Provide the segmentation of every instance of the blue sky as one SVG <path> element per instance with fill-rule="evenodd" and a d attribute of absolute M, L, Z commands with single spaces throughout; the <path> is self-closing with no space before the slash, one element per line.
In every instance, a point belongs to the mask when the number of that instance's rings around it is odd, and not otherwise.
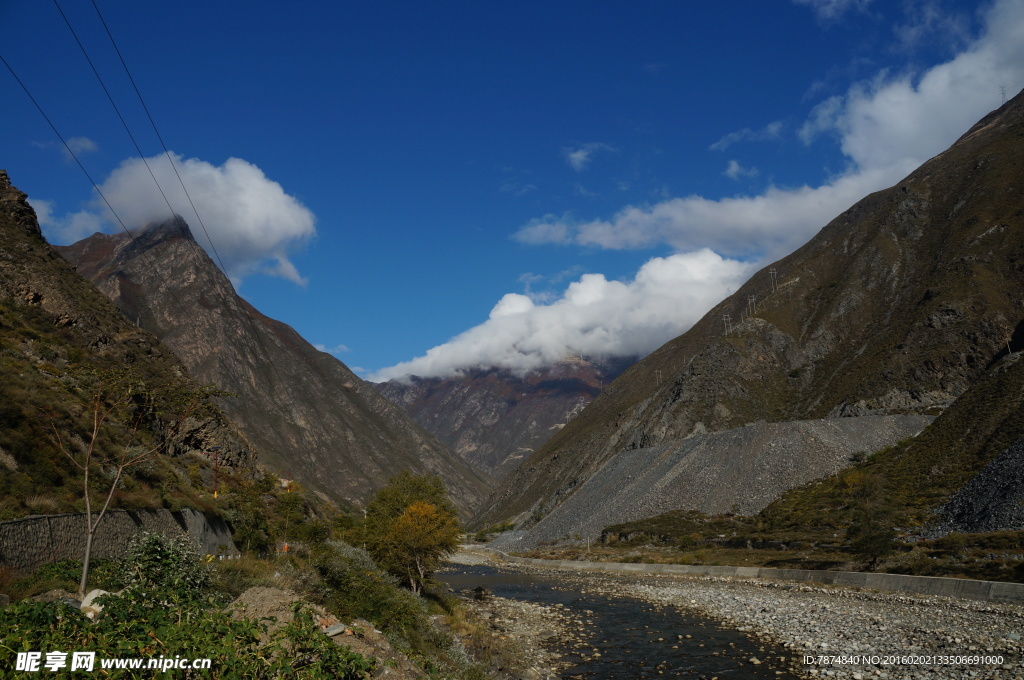
<path fill-rule="evenodd" d="M 1024 0 L 957 2 L 950 0 L 790 0 L 708 3 L 648 2 L 387 3 L 145 2 L 97 1 L 207 227 L 240 292 L 264 313 L 282 320 L 365 376 L 440 375 L 482 364 L 526 371 L 570 354 L 645 354 L 681 332 L 759 267 L 791 251 L 866 193 L 891 185 L 958 137 L 976 120 L 1024 87 Z M 130 227 L 165 216 L 169 211 L 54 3 L 0 1 L 0 50 Z M 98 230 L 120 229 L 12 76 L 0 68 L 5 135 L 0 138 L 0 164 L 33 200 L 51 242 L 68 243 Z M 58 2 L 90 54 L 175 209 L 199 230 L 151 129 L 89 0 Z"/>

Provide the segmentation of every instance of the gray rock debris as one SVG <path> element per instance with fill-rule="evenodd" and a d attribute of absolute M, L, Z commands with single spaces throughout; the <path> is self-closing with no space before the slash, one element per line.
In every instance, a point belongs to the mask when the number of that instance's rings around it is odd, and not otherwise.
<path fill-rule="evenodd" d="M 731 512 L 748 515 L 758 512 L 791 488 L 832 474 L 850 465 L 853 454 L 873 452 L 919 433 L 933 418 L 926 416 L 895 416 L 891 415 L 775 423 L 759 423 L 722 432 L 700 435 L 650 448 L 623 451 L 606 462 L 602 468 L 583 483 L 575 493 L 525 533 L 511 531 L 496 538 L 493 545 L 504 550 L 534 549 L 541 541 L 577 543 L 598 538 L 605 526 L 658 515 L 674 509 L 690 509 L 712 514 Z"/>

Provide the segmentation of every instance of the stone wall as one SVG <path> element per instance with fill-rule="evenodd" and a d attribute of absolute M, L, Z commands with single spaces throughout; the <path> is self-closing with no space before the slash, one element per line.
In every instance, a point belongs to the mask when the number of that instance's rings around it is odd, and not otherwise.
<path fill-rule="evenodd" d="M 114 558 L 122 555 L 132 537 L 142 532 L 159 533 L 170 535 L 190 535 L 201 554 L 234 554 L 238 552 L 231 539 L 231 532 L 224 520 L 218 517 L 209 518 L 199 512 L 189 509 L 174 511 L 158 509 L 154 510 L 111 510 L 105 515 L 94 538 L 92 555 L 94 559 Z M 31 571 L 46 563 L 69 559 L 81 559 L 85 545 L 85 515 L 80 513 L 58 515 L 36 516 L 0 523 L 0 564 L 9 566 L 21 572 Z"/>

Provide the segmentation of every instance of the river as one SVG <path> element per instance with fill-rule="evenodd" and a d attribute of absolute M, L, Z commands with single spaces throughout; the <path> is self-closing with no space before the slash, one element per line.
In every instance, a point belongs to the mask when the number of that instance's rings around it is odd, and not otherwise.
<path fill-rule="evenodd" d="M 586 576 L 541 574 L 499 569 L 491 566 L 454 565 L 437 576 L 457 592 L 467 592 L 479 587 L 487 588 L 496 596 L 550 606 L 560 605 L 581 618 L 586 624 L 584 646 L 577 640 L 564 640 L 557 651 L 574 664 L 560 676 L 567 679 L 607 680 L 638 680 L 659 678 L 789 680 L 797 678 L 779 658 L 792 656 L 792 652 L 751 639 L 737 631 L 673 607 L 653 604 L 628 597 L 603 594 L 586 587 Z M 599 650 L 600 658 L 594 658 L 593 649 Z"/>

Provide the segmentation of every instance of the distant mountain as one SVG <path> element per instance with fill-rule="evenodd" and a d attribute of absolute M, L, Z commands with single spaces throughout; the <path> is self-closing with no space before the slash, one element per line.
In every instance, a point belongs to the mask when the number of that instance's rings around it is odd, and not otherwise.
<path fill-rule="evenodd" d="M 176 218 L 129 235 L 96 234 L 73 245 L 60 248 L 60 253 L 112 300 L 126 316 L 152 332 L 179 356 L 193 377 L 235 394 L 223 406 L 255 446 L 262 462 L 286 478 L 294 478 L 327 497 L 350 505 L 361 505 L 396 472 L 403 469 L 440 475 L 457 506 L 466 513 L 484 498 L 490 484 L 334 357 L 317 350 L 286 324 L 266 317 L 237 295 L 230 282 L 194 240 L 184 220 Z"/>
<path fill-rule="evenodd" d="M 403 381 L 393 380 L 375 385 L 383 395 L 406 410 L 414 420 L 474 467 L 500 480 L 575 416 L 635 359 L 594 360 L 571 356 L 555 365 L 519 377 L 504 369 L 472 369 L 459 376 L 444 378 L 423 378 L 412 376 Z"/>
<path fill-rule="evenodd" d="M 651 447 L 699 433 L 725 430 L 761 420 L 776 422 L 863 415 L 941 413 L 1000 356 L 1024 346 L 1024 126 L 1024 96 L 1019 95 L 975 125 L 953 145 L 892 188 L 869 195 L 828 224 L 805 247 L 762 270 L 690 329 L 623 373 L 609 388 L 502 483 L 479 518 L 482 523 L 529 515 L 538 508 L 556 506 L 620 451 Z"/>

